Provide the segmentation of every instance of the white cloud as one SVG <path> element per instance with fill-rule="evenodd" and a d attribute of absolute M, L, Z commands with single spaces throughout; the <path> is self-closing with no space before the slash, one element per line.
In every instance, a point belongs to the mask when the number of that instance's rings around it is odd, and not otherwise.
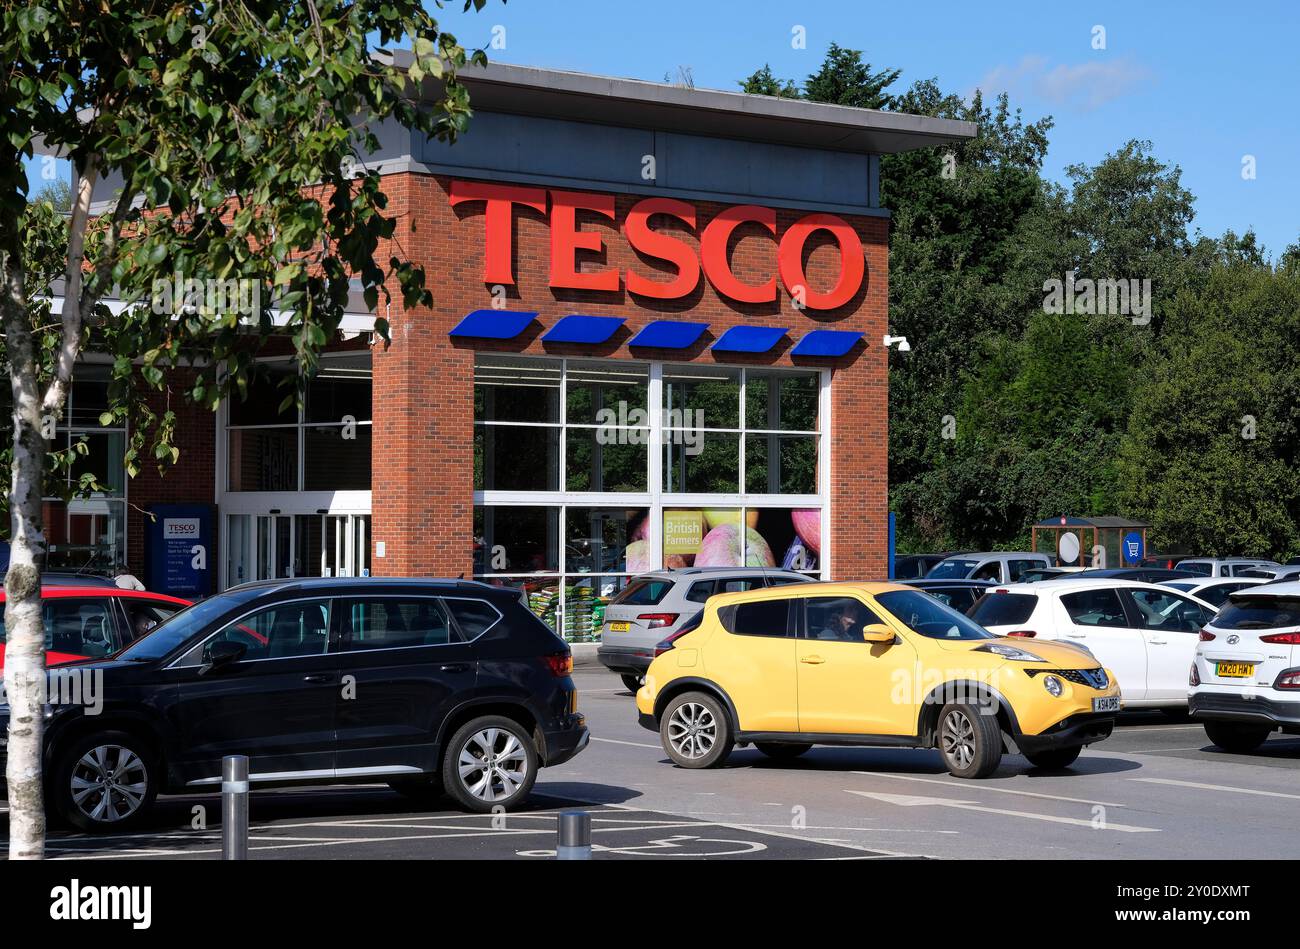
<path fill-rule="evenodd" d="M 1052 66 L 1047 58 L 1041 55 L 1027 55 L 1014 66 L 996 66 L 978 85 L 987 95 L 1005 91 L 1015 98 L 1030 96 L 1040 98 L 1058 107 L 1091 111 L 1134 91 L 1149 81 L 1153 76 L 1148 69 L 1128 59 L 1100 59 L 1071 65 L 1063 64 Z"/>

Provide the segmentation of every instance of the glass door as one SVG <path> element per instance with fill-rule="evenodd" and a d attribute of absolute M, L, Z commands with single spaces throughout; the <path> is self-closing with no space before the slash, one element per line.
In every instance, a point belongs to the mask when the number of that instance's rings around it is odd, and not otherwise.
<path fill-rule="evenodd" d="M 369 514 L 268 514 L 228 514 L 226 587 L 250 581 L 298 577 L 346 577 L 371 575 L 370 538 L 371 518 Z"/>

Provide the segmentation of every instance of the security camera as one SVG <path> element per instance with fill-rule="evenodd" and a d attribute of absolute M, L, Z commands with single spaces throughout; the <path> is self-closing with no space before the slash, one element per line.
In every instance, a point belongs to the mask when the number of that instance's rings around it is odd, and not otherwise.
<path fill-rule="evenodd" d="M 906 336 L 891 336 L 887 334 L 883 338 L 883 345 L 887 348 L 896 343 L 898 344 L 898 351 L 903 352 L 909 352 L 911 348 Z"/>

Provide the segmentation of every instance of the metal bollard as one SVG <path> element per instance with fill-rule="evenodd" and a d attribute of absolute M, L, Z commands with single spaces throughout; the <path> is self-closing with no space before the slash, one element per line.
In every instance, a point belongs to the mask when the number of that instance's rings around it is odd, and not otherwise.
<path fill-rule="evenodd" d="M 586 811 L 564 811 L 559 815 L 558 834 L 558 843 L 556 854 L 557 860 L 591 860 L 591 817 Z"/>
<path fill-rule="evenodd" d="M 249 759 L 241 755 L 232 755 L 223 757 L 221 786 L 222 796 L 222 860 L 247 860 L 249 819 L 248 797 L 249 793 L 248 767 Z"/>

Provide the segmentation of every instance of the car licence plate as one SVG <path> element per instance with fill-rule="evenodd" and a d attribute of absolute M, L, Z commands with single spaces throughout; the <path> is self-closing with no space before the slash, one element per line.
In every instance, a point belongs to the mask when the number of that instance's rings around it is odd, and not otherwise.
<path fill-rule="evenodd" d="M 611 621 L 609 624 L 609 628 L 611 632 L 629 632 L 632 624 L 628 621 Z"/>
<path fill-rule="evenodd" d="M 1216 674 L 1219 677 L 1232 678 L 1246 678 L 1252 676 L 1254 663 L 1246 662 L 1216 662 Z"/>
<path fill-rule="evenodd" d="M 1117 696 L 1093 698 L 1092 707 L 1094 712 L 1117 712 L 1120 708 L 1120 698 Z"/>

